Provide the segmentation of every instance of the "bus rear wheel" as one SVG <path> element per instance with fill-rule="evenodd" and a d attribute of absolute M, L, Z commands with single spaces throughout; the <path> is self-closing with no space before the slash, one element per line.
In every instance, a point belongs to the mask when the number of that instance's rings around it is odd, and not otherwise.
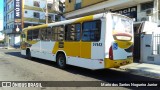
<path fill-rule="evenodd" d="M 30 60 L 32 59 L 31 54 L 29 49 L 27 49 L 26 54 L 26 58 Z"/>
<path fill-rule="evenodd" d="M 56 62 L 57 60 L 57 63 L 58 67 L 62 69 L 66 67 L 66 59 L 64 54 L 62 53 L 61 52 L 58 56 Z"/>

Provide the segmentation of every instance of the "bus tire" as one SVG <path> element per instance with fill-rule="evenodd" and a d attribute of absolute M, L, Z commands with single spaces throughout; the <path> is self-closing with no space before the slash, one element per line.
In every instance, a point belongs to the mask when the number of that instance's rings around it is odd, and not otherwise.
<path fill-rule="evenodd" d="M 28 48 L 26 51 L 26 58 L 30 60 L 32 59 L 30 50 Z"/>
<path fill-rule="evenodd" d="M 63 53 L 59 53 L 57 56 L 57 60 L 56 61 L 59 68 L 64 69 L 66 66 L 66 58 L 64 54 Z"/>

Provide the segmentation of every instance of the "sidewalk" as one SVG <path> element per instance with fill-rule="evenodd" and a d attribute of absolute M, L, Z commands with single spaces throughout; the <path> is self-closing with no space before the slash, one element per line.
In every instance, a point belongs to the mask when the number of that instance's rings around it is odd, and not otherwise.
<path fill-rule="evenodd" d="M 120 69 L 124 70 L 130 73 L 143 76 L 148 77 L 159 79 L 160 79 L 160 65 L 151 64 L 143 63 L 133 63 L 128 65 L 122 66 L 121 65 Z"/>
<path fill-rule="evenodd" d="M 0 49 L 16 49 L 16 48 L 9 46 L 10 47 L 6 46 L 2 46 L 4 47 L 0 47 Z"/>

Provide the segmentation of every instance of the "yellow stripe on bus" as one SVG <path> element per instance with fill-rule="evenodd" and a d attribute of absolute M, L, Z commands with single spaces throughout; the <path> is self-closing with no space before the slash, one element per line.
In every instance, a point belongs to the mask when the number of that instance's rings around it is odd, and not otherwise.
<path fill-rule="evenodd" d="M 74 22 L 75 23 L 79 23 L 87 21 L 92 21 L 93 19 L 93 15 L 89 15 L 91 16 L 86 16 L 79 19 Z"/>
<path fill-rule="evenodd" d="M 55 42 L 55 44 L 52 50 L 52 53 L 55 54 L 56 54 L 59 49 L 58 44 L 59 46 L 59 42 Z"/>
<path fill-rule="evenodd" d="M 133 43 L 134 42 L 128 41 L 115 41 L 118 45 L 120 48 L 125 49 L 129 48 Z"/>
<path fill-rule="evenodd" d="M 42 28 L 44 28 L 48 27 L 48 24 L 44 24 L 44 25 L 33 26 L 32 28 L 32 26 L 24 29 L 25 30 L 34 30 Z"/>
<path fill-rule="evenodd" d="M 28 43 L 32 45 L 33 44 L 35 44 L 40 41 L 34 40 L 30 41 L 27 41 Z"/>

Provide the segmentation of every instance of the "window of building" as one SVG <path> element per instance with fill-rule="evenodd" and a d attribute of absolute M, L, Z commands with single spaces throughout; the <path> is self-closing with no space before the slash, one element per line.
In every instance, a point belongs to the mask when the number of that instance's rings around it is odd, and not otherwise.
<path fill-rule="evenodd" d="M 60 21 L 61 20 L 61 16 L 59 15 L 55 15 L 55 21 Z"/>
<path fill-rule="evenodd" d="M 83 1 L 79 0 L 76 0 L 75 6 L 75 10 L 82 8 L 81 7 L 81 2 Z"/>
<path fill-rule="evenodd" d="M 38 12 L 34 12 L 34 18 L 39 18 L 40 16 Z"/>
<path fill-rule="evenodd" d="M 40 7 L 40 2 L 36 1 L 34 1 L 34 6 L 39 7 Z"/>
<path fill-rule="evenodd" d="M 11 7 L 13 7 L 13 2 L 11 2 Z"/>
<path fill-rule="evenodd" d="M 48 5 L 47 7 L 49 11 L 50 10 L 52 9 L 52 5 Z"/>
<path fill-rule="evenodd" d="M 53 17 L 53 15 L 49 15 L 48 17 L 48 21 L 51 23 L 52 23 Z"/>
<path fill-rule="evenodd" d="M 65 30 L 65 40 L 70 41 L 79 41 L 80 39 L 80 38 L 81 24 L 69 24 L 71 25 L 66 25 Z"/>
<path fill-rule="evenodd" d="M 84 22 L 82 26 L 82 41 L 99 41 L 100 40 L 101 26 L 101 22 L 99 19 L 98 21 Z"/>
<path fill-rule="evenodd" d="M 59 10 L 60 12 L 64 12 L 64 7 L 65 9 L 64 4 L 65 3 L 60 2 L 59 3 Z"/>
<path fill-rule="evenodd" d="M 9 14 L 7 17 L 7 20 L 9 20 Z"/>
<path fill-rule="evenodd" d="M 9 10 L 10 9 L 8 4 L 8 9 L 6 10 Z"/>
<path fill-rule="evenodd" d="M 13 11 L 11 14 L 11 19 L 13 19 Z"/>
<path fill-rule="evenodd" d="M 10 26 L 11 30 L 12 28 L 12 23 Z"/>
<path fill-rule="evenodd" d="M 26 14 L 29 12 L 25 11 Z"/>
<path fill-rule="evenodd" d="M 154 7 L 154 3 L 152 2 L 149 2 L 141 4 L 141 11 L 149 9 Z"/>
<path fill-rule="evenodd" d="M 7 15 L 6 17 L 6 22 L 7 20 Z"/>
<path fill-rule="evenodd" d="M 69 0 L 69 3 L 71 3 L 71 0 Z"/>
<path fill-rule="evenodd" d="M 50 15 L 48 17 L 49 20 L 52 20 L 52 17 L 54 16 Z"/>

